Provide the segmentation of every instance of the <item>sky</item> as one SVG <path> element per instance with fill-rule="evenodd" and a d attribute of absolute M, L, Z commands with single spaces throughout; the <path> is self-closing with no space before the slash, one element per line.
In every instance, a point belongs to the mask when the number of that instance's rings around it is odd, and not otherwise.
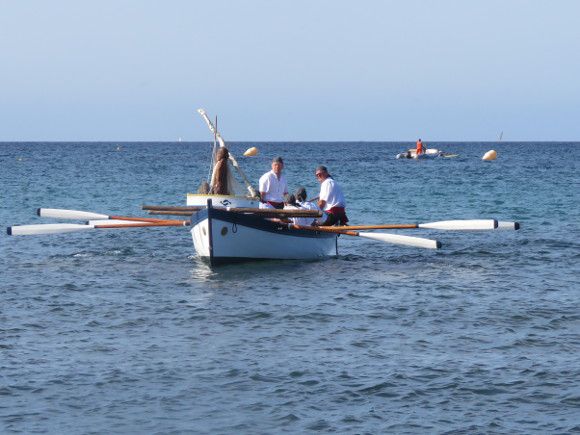
<path fill-rule="evenodd" d="M 413 141 L 420 137 L 425 141 L 496 141 L 502 131 L 504 141 L 580 141 L 580 1 L 484 0 L 359 0 L 243 0 L 167 0 L 31 1 L 0 0 L 0 141 L 178 141 L 209 141 L 212 136 L 195 109 L 205 108 L 211 118 L 218 117 L 218 127 L 226 141 Z"/>

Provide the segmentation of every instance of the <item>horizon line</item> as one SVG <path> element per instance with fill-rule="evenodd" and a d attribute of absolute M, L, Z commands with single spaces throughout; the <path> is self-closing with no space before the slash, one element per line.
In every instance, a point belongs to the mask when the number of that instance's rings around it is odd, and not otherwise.
<path fill-rule="evenodd" d="M 205 144 L 214 142 L 210 140 L 116 140 L 0 140 L 0 144 L 15 143 L 91 143 L 95 144 L 124 143 L 201 143 Z M 415 140 L 388 140 L 384 141 L 380 140 L 278 140 L 274 141 L 266 140 L 244 140 L 238 141 L 234 140 L 230 140 L 225 143 L 249 144 L 264 143 L 270 144 L 283 143 L 415 143 Z M 580 143 L 580 140 L 494 140 L 429 140 L 422 143 L 441 143 L 443 142 L 452 144 L 471 143 Z"/>

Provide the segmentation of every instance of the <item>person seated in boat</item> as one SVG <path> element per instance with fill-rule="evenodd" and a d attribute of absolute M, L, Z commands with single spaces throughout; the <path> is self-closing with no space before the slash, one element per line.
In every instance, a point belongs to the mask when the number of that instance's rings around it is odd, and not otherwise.
<path fill-rule="evenodd" d="M 286 179 L 282 173 L 284 165 L 282 157 L 277 157 L 273 159 L 271 166 L 271 170 L 263 175 L 259 180 L 260 208 L 267 208 L 284 209 L 284 197 L 288 192 Z"/>
<path fill-rule="evenodd" d="M 229 152 L 226 147 L 220 147 L 217 151 L 215 157 L 216 162 L 214 166 L 211 181 L 211 188 L 209 192 L 210 194 L 221 195 L 230 195 L 234 193 L 234 181 L 229 164 Z"/>
<path fill-rule="evenodd" d="M 297 204 L 300 208 L 308 210 L 320 210 L 316 203 L 317 198 L 310 201 L 307 200 L 307 192 L 304 187 L 300 186 L 295 192 L 295 196 Z"/>
<path fill-rule="evenodd" d="M 315 175 L 317 179 L 321 184 L 321 188 L 317 204 L 319 208 L 326 213 L 326 219 L 320 224 L 321 226 L 346 225 L 349 220 L 345 212 L 346 204 L 344 195 L 340 186 L 328 172 L 327 168 L 321 165 L 316 168 Z"/>
<path fill-rule="evenodd" d="M 209 194 L 210 190 L 210 186 L 208 182 L 204 180 L 200 185 L 197 191 L 198 194 L 202 194 L 205 195 Z"/>
<path fill-rule="evenodd" d="M 286 196 L 286 199 L 284 209 L 293 210 L 314 210 L 319 211 L 318 207 L 310 202 L 306 202 L 306 191 L 304 187 L 300 187 L 296 192 L 296 194 L 291 194 Z M 305 226 L 311 226 L 317 224 L 317 218 L 313 217 L 293 217 L 289 218 L 289 222 L 296 225 Z"/>
<path fill-rule="evenodd" d="M 286 210 L 298 210 L 300 209 L 296 201 L 295 195 L 287 193 L 284 197 L 284 205 L 283 209 Z M 280 219 L 281 222 L 286 223 L 297 223 L 293 220 L 296 218 L 285 217 Z"/>
<path fill-rule="evenodd" d="M 307 200 L 307 192 L 305 188 L 301 186 L 297 189 L 295 193 L 296 201 L 297 206 L 301 209 L 308 210 L 321 211 L 317 204 L 318 197 L 310 201 Z M 326 221 L 326 217 L 323 211 L 323 216 L 319 218 L 312 218 L 311 223 L 306 225 L 318 225 Z"/>
<path fill-rule="evenodd" d="M 420 137 L 416 143 L 416 155 L 420 155 L 424 153 L 423 144 L 421 139 Z"/>
<path fill-rule="evenodd" d="M 301 210 L 296 201 L 295 195 L 286 193 L 284 197 L 283 210 Z M 285 224 L 298 223 L 293 220 L 296 218 L 284 217 L 272 217 L 267 219 L 274 222 L 279 222 Z M 300 225 L 308 225 L 310 224 L 300 223 Z"/>

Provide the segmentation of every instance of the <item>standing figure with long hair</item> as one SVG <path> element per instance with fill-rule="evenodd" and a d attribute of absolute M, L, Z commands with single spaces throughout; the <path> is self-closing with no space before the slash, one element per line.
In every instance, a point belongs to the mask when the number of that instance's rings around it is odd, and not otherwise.
<path fill-rule="evenodd" d="M 233 178 L 228 164 L 229 152 L 226 147 L 220 147 L 216 153 L 215 160 L 216 162 L 212 173 L 210 194 L 227 195 L 234 194 L 233 187 Z"/>

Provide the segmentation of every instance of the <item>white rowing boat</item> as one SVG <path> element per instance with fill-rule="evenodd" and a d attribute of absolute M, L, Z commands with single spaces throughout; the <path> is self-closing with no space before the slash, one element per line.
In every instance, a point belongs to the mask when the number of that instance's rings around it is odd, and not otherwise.
<path fill-rule="evenodd" d="M 251 260 L 280 259 L 314 260 L 338 255 L 337 234 L 305 230 L 297 230 L 289 228 L 288 224 L 283 223 L 250 213 L 237 213 L 226 209 L 214 208 L 209 199 L 207 207 L 193 214 L 191 222 L 192 226 L 191 233 L 195 250 L 202 259 L 208 261 L 211 266 Z"/>
<path fill-rule="evenodd" d="M 212 265 L 260 259 L 316 259 L 337 255 L 337 234 L 315 232 L 307 230 L 290 230 L 287 224 L 283 224 L 277 219 L 272 219 L 249 212 L 241 213 L 228 210 L 235 208 L 258 208 L 259 204 L 255 190 L 233 157 L 230 152 L 230 161 L 244 182 L 249 193 L 245 195 L 239 189 L 231 195 L 187 194 L 187 205 L 205 207 L 192 215 L 191 222 L 192 227 L 191 232 L 194 247 L 198 255 Z M 217 129 L 209 119 L 203 109 L 197 110 L 214 136 L 214 156 L 217 143 L 221 147 L 225 147 L 225 142 Z"/>

